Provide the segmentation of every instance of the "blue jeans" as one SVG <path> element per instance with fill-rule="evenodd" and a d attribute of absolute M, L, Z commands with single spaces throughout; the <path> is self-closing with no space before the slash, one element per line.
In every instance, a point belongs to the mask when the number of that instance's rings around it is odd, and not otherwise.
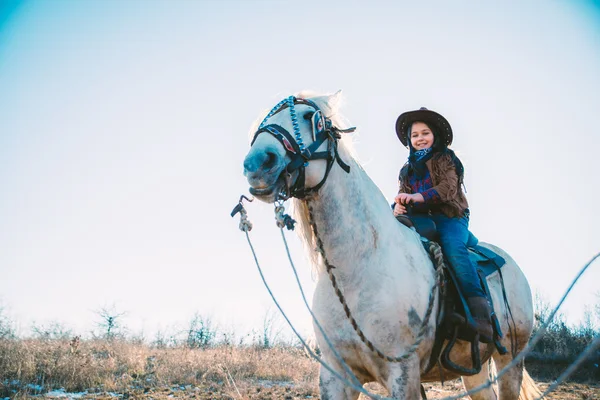
<path fill-rule="evenodd" d="M 467 248 L 467 243 L 471 246 L 477 244 L 478 240 L 468 229 L 469 217 L 467 216 L 452 218 L 437 213 L 430 216 L 436 225 L 439 234 L 441 247 L 459 282 L 460 288 L 463 294 L 467 298 L 472 297 L 485 296 L 480 283 L 479 277 L 476 271 L 476 267 L 470 260 Z"/>

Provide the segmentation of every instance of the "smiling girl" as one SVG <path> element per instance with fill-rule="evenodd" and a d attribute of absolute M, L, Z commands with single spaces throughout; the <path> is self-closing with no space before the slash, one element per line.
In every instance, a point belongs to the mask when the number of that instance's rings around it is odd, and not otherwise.
<path fill-rule="evenodd" d="M 394 215 L 407 214 L 406 205 L 411 202 L 413 213 L 428 215 L 436 224 L 441 247 L 457 278 L 461 291 L 466 298 L 476 324 L 475 328 L 482 342 L 491 342 L 493 333 L 490 318 L 491 310 L 480 283 L 475 267 L 469 258 L 466 244 L 476 240 L 468 229 L 470 215 L 466 198 L 462 188 L 464 169 L 461 162 L 452 150 L 448 148 L 453 138 L 451 126 L 443 116 L 433 111 L 423 108 L 403 113 L 399 116 L 396 123 L 396 132 L 403 145 L 408 147 L 410 151 L 407 163 L 402 168 L 399 175 L 399 192 L 395 199 Z"/>

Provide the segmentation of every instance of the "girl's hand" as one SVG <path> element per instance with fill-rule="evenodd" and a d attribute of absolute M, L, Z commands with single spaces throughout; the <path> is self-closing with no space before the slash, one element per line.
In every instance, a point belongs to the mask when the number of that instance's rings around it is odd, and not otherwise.
<path fill-rule="evenodd" d="M 407 213 L 406 207 L 404 205 L 397 203 L 396 202 L 393 212 L 394 216 L 402 215 Z"/>
<path fill-rule="evenodd" d="M 422 196 L 423 195 L 417 194 L 399 193 L 395 198 L 395 202 L 398 204 L 405 205 L 412 202 L 423 202 L 424 200 Z"/>

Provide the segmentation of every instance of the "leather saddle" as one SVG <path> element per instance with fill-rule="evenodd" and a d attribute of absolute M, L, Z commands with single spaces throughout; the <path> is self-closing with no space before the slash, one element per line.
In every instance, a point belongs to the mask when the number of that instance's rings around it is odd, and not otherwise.
<path fill-rule="evenodd" d="M 445 262 L 439 296 L 440 305 L 437 318 L 436 337 L 428 366 L 425 373 L 432 369 L 435 364 L 441 362 L 443 367 L 462 376 L 475 375 L 481 371 L 481 360 L 479 350 L 479 336 L 474 330 L 475 323 L 464 296 L 457 283 L 455 274 L 448 262 Z M 501 345 L 500 340 L 503 336 L 494 308 L 486 277 L 497 271 L 502 285 L 505 304 L 507 302 L 501 268 L 505 263 L 504 258 L 484 247 L 479 245 L 475 236 L 470 235 L 467 245 L 471 261 L 477 265 L 477 271 L 485 294 L 492 308 L 491 319 L 494 333 L 492 341 L 500 354 L 508 354 L 507 349 Z M 397 220 L 420 234 L 422 242 L 426 249 L 428 240 L 438 242 L 438 235 L 434 221 L 426 215 L 398 215 Z M 471 366 L 462 366 L 455 363 L 450 359 L 450 354 L 457 340 L 463 340 L 471 343 Z M 447 340 L 447 346 L 443 346 Z"/>

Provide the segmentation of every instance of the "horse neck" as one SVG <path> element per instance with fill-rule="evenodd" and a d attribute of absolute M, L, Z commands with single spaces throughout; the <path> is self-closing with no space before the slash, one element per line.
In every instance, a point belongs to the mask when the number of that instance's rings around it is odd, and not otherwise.
<path fill-rule="evenodd" d="M 310 215 L 309 219 L 315 225 L 320 243 L 312 236 L 312 227 L 307 223 L 302 224 L 302 229 L 311 231 L 303 233 L 307 239 L 310 251 L 321 246 L 329 264 L 335 266 L 337 272 L 348 277 L 352 275 L 359 277 L 362 268 L 369 265 L 369 269 L 384 267 L 380 261 L 385 258 L 386 252 L 403 250 L 401 249 L 391 249 L 389 245 L 392 241 L 385 239 L 393 235 L 401 240 L 398 235 L 410 234 L 409 230 L 401 228 L 393 216 L 390 207 L 382 193 L 357 162 L 348 156 L 343 157 L 351 166 L 350 173 L 346 173 L 336 163 L 333 167 L 327 181 L 318 193 L 303 203 Z M 325 260 L 313 256 L 313 261 L 319 272 L 325 272 Z"/>

